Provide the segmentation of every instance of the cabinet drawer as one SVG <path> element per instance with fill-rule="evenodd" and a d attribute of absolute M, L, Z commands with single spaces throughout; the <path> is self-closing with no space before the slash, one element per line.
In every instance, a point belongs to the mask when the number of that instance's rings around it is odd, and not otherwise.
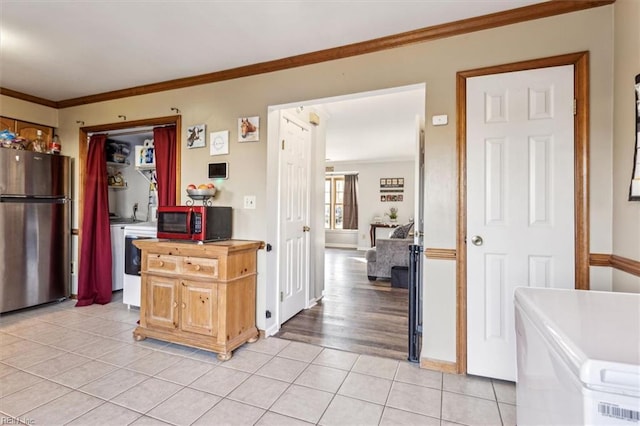
<path fill-rule="evenodd" d="M 172 256 L 153 254 L 149 254 L 147 261 L 147 271 L 152 272 L 178 273 L 178 260 L 176 257 Z"/>
<path fill-rule="evenodd" d="M 182 273 L 186 275 L 197 276 L 204 276 L 212 278 L 218 278 L 218 259 L 201 258 L 193 257 L 184 257 L 182 265 Z"/>

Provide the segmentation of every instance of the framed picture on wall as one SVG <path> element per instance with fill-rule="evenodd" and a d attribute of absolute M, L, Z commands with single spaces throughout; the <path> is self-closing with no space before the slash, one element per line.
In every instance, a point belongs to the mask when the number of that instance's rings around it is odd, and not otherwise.
<path fill-rule="evenodd" d="M 629 193 L 629 201 L 640 201 L 640 73 L 635 78 L 635 85 L 634 89 L 635 93 L 635 141 L 634 158 L 632 176 Z"/>
<path fill-rule="evenodd" d="M 224 131 L 214 132 L 210 133 L 210 155 L 222 155 L 229 154 L 229 130 Z"/>
<path fill-rule="evenodd" d="M 259 141 L 259 116 L 255 116 L 253 117 L 246 117 L 238 118 L 238 142 L 254 142 Z"/>
<path fill-rule="evenodd" d="M 205 124 L 200 124 L 198 125 L 194 125 L 187 128 L 187 148 L 198 148 L 206 146 L 205 133 Z"/>

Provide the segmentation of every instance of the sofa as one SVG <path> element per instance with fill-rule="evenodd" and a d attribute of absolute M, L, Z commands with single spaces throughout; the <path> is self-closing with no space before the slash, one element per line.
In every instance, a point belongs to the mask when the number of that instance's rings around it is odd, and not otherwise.
<path fill-rule="evenodd" d="M 408 267 L 410 254 L 409 251 L 409 245 L 413 244 L 413 238 L 388 238 L 386 239 L 376 239 L 376 246 L 370 249 L 365 253 L 365 257 L 367 264 L 367 275 L 369 280 L 373 281 L 377 279 L 391 279 L 391 268 L 394 266 L 401 266 Z"/>

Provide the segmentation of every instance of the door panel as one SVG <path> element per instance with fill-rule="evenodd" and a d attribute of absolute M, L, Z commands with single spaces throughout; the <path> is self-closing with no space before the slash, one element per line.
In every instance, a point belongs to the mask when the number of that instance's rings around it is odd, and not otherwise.
<path fill-rule="evenodd" d="M 178 296 L 177 292 L 178 284 L 178 280 L 173 278 L 169 278 L 151 275 L 147 276 L 148 297 L 147 300 L 146 322 L 150 326 L 172 329 L 178 328 Z"/>
<path fill-rule="evenodd" d="M 217 329 L 216 323 L 218 315 L 217 296 L 217 284 L 213 283 L 202 283 L 186 280 L 182 280 L 181 285 L 181 304 L 182 314 L 180 323 L 182 331 L 186 331 L 215 337 Z"/>
<path fill-rule="evenodd" d="M 281 204 L 280 269 L 280 324 L 284 322 L 306 307 L 309 282 L 309 186 L 311 133 L 306 125 L 296 121 L 290 117 L 282 117 L 280 126 L 281 153 L 280 157 L 281 195 Z"/>
<path fill-rule="evenodd" d="M 516 380 L 513 292 L 516 286 L 574 287 L 574 184 L 573 65 L 469 78 L 467 82 L 467 349 L 467 373 L 509 380 Z"/>

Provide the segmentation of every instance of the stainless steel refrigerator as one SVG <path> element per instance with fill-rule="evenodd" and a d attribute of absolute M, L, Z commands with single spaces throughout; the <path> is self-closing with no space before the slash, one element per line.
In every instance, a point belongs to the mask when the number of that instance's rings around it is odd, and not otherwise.
<path fill-rule="evenodd" d="M 0 313 L 6 312 L 66 298 L 70 293 L 71 225 L 71 158 L 64 156 L 0 148 Z"/>

